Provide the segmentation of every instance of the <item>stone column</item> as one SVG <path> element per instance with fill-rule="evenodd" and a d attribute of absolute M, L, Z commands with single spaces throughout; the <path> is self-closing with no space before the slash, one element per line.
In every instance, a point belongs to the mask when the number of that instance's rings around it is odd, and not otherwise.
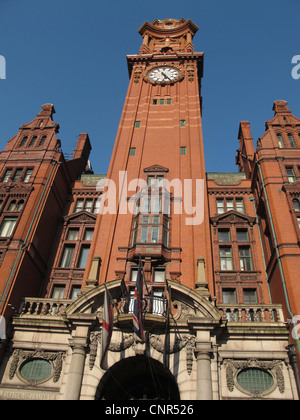
<path fill-rule="evenodd" d="M 74 338 L 71 343 L 71 346 L 73 351 L 71 363 L 69 371 L 67 375 L 67 382 L 64 395 L 64 400 L 71 400 L 71 401 L 80 399 L 82 382 L 84 373 L 85 362 L 86 358 L 86 339 L 78 338 Z"/>
<path fill-rule="evenodd" d="M 197 362 L 197 400 L 213 400 L 212 380 L 211 365 L 211 360 L 212 346 L 211 342 L 196 342 L 195 351 Z"/>

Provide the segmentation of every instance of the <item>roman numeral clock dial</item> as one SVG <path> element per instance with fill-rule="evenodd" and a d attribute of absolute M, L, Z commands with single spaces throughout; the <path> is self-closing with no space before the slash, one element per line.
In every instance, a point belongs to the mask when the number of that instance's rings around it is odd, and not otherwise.
<path fill-rule="evenodd" d="M 148 82 L 154 84 L 162 84 L 160 85 L 168 84 L 172 84 L 183 79 L 184 75 L 184 72 L 178 68 L 169 66 L 156 66 L 147 71 L 144 78 Z"/>

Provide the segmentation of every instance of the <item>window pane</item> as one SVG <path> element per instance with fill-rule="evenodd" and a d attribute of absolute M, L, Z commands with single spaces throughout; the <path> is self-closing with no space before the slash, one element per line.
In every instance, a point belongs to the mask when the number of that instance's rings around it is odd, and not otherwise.
<path fill-rule="evenodd" d="M 169 245 L 169 232 L 165 229 L 164 228 L 163 235 L 164 235 L 163 238 L 163 243 L 165 247 L 168 247 Z"/>
<path fill-rule="evenodd" d="M 65 286 L 54 286 L 52 290 L 52 293 L 51 298 L 56 299 L 62 299 L 64 298 Z"/>
<path fill-rule="evenodd" d="M 251 368 L 242 371 L 238 374 L 237 381 L 240 386 L 244 389 L 251 392 L 259 393 L 270 390 L 274 383 L 272 375 L 268 372 L 258 369 Z"/>
<path fill-rule="evenodd" d="M 288 180 L 290 183 L 294 183 L 296 180 L 295 174 L 293 169 L 291 168 L 287 168 L 287 172 Z"/>
<path fill-rule="evenodd" d="M 64 249 L 63 254 L 61 260 L 60 267 L 65 268 L 70 268 L 71 266 L 73 256 L 75 247 L 72 245 L 66 245 Z"/>
<path fill-rule="evenodd" d="M 8 182 L 8 180 L 9 180 L 12 173 L 12 171 L 13 170 L 10 169 L 6 170 L 3 180 L 3 182 Z"/>
<path fill-rule="evenodd" d="M 237 230 L 237 238 L 239 242 L 248 242 L 249 240 L 248 234 L 248 230 Z"/>
<path fill-rule="evenodd" d="M 180 147 L 180 155 L 186 155 L 187 154 L 186 151 L 186 147 Z"/>
<path fill-rule="evenodd" d="M 227 230 L 219 230 L 219 242 L 229 242 L 230 240 L 230 233 L 229 229 L 225 229 Z"/>
<path fill-rule="evenodd" d="M 155 177 L 153 176 L 148 176 L 148 187 L 152 187 L 150 186 L 155 185 Z"/>
<path fill-rule="evenodd" d="M 231 247 L 220 247 L 220 260 L 221 270 L 226 271 L 231 270 L 233 269 L 232 254 Z"/>
<path fill-rule="evenodd" d="M 154 201 L 153 212 L 156 213 L 160 213 L 161 209 L 161 199 L 159 198 L 155 198 Z"/>
<path fill-rule="evenodd" d="M 84 238 L 84 240 L 88 241 L 92 241 L 94 231 L 95 230 L 91 228 L 87 228 L 85 231 Z"/>
<path fill-rule="evenodd" d="M 131 273 L 131 277 L 130 281 L 136 283 L 138 271 L 138 268 L 132 268 Z"/>
<path fill-rule="evenodd" d="M 84 209 L 89 212 L 91 212 L 93 203 L 93 199 L 86 199 Z"/>
<path fill-rule="evenodd" d="M 67 235 L 67 240 L 75 240 L 75 242 L 78 238 L 79 230 L 80 229 L 70 228 Z"/>
<path fill-rule="evenodd" d="M 152 223 L 155 224 L 159 224 L 160 220 L 160 217 L 158 216 L 153 216 Z"/>
<path fill-rule="evenodd" d="M 234 203 L 233 199 L 228 199 L 226 200 L 227 208 L 227 212 L 233 210 L 234 210 Z"/>
<path fill-rule="evenodd" d="M 236 290 L 234 289 L 223 289 L 223 303 L 228 304 L 235 304 L 236 302 Z"/>
<path fill-rule="evenodd" d="M 256 290 L 252 289 L 245 289 L 244 292 L 244 303 L 247 304 L 256 304 L 257 302 L 257 295 Z"/>
<path fill-rule="evenodd" d="M 75 212 L 80 212 L 83 208 L 83 206 L 84 200 L 82 199 L 78 199 L 75 206 L 75 211 L 73 212 L 77 213 Z"/>
<path fill-rule="evenodd" d="M 22 169 L 17 169 L 14 174 L 13 178 L 13 182 L 18 182 L 20 179 L 22 173 Z"/>
<path fill-rule="evenodd" d="M 23 180 L 24 183 L 28 183 L 30 180 L 32 173 L 32 169 L 27 169 L 29 170 L 26 170 L 24 178 L 24 182 Z"/>
<path fill-rule="evenodd" d="M 299 200 L 295 199 L 293 201 L 294 210 L 296 211 L 300 211 L 300 205 Z"/>
<path fill-rule="evenodd" d="M 294 148 L 296 147 L 295 144 L 295 142 L 293 136 L 290 134 L 288 135 L 290 146 Z"/>
<path fill-rule="evenodd" d="M 82 246 L 80 254 L 79 261 L 77 267 L 81 269 L 84 269 L 86 266 L 90 249 L 90 246 Z"/>
<path fill-rule="evenodd" d="M 217 199 L 217 214 L 223 214 L 225 212 L 224 201 L 223 199 Z"/>
<path fill-rule="evenodd" d="M 153 296 L 152 313 L 156 315 L 163 315 L 164 311 L 164 306 L 163 291 L 159 289 L 154 289 L 153 292 Z"/>
<path fill-rule="evenodd" d="M 277 136 L 279 148 L 283 148 L 285 147 L 284 142 L 282 136 L 278 134 Z"/>
<path fill-rule="evenodd" d="M 52 290 L 52 293 L 51 298 L 56 299 L 63 299 L 64 297 L 65 286 L 54 286 Z"/>
<path fill-rule="evenodd" d="M 156 227 L 152 227 L 151 242 L 153 243 L 157 243 L 159 239 L 159 227 L 155 226 Z"/>
<path fill-rule="evenodd" d="M 16 224 L 17 220 L 17 218 L 4 218 L 4 219 L 1 226 L 0 233 L 0 237 L 10 237 L 12 234 Z"/>
<path fill-rule="evenodd" d="M 156 268 L 154 271 L 154 282 L 158 282 L 162 283 L 165 282 L 165 269 L 163 268 Z"/>
<path fill-rule="evenodd" d="M 146 243 L 148 240 L 148 227 L 142 227 L 141 230 L 141 243 Z"/>
<path fill-rule="evenodd" d="M 69 297 L 73 300 L 77 299 L 78 297 L 79 292 L 80 294 L 81 288 L 80 286 L 73 286 L 72 288 L 71 297 Z"/>
<path fill-rule="evenodd" d="M 250 247 L 240 247 L 239 249 L 240 263 L 240 267 L 241 271 L 249 271 L 253 270 L 253 267 L 251 253 Z"/>
<path fill-rule="evenodd" d="M 236 199 L 236 210 L 241 213 L 244 213 L 244 200 L 242 199 Z"/>
<path fill-rule="evenodd" d="M 164 181 L 164 177 L 162 176 L 158 176 L 156 180 L 156 187 L 159 188 L 163 187 Z"/>

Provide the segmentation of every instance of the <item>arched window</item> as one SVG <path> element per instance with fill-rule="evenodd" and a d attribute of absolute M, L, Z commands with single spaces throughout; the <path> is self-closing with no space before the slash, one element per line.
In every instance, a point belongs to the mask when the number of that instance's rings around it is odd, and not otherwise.
<path fill-rule="evenodd" d="M 277 134 L 277 137 L 279 148 L 283 148 L 285 147 L 283 139 L 281 135 L 282 134 Z"/>
<path fill-rule="evenodd" d="M 294 148 L 296 147 L 293 135 L 289 133 L 288 136 L 289 142 L 291 147 Z"/>
<path fill-rule="evenodd" d="M 39 146 L 43 146 L 46 140 L 47 136 L 43 136 L 39 144 Z"/>
<path fill-rule="evenodd" d="M 24 200 L 20 200 L 17 204 L 16 209 L 16 211 L 21 211 L 24 205 Z"/>
<path fill-rule="evenodd" d="M 34 137 L 32 137 L 31 141 L 30 139 L 29 147 L 33 147 L 35 145 L 37 138 L 35 135 Z"/>
<path fill-rule="evenodd" d="M 13 212 L 11 211 L 16 211 L 16 200 L 12 200 L 10 203 L 7 211 Z"/>

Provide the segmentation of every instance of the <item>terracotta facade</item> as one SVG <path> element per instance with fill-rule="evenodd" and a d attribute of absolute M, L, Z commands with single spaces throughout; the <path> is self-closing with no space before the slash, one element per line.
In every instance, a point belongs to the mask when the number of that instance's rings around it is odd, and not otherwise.
<path fill-rule="evenodd" d="M 1 346 L 0 399 L 62 399 L 172 399 L 210 400 L 259 398 L 297 400 L 299 340 L 293 338 L 297 325 L 295 320 L 300 311 L 300 293 L 297 275 L 299 271 L 300 209 L 300 120 L 293 116 L 285 101 L 274 102 L 275 117 L 266 123 L 266 131 L 255 148 L 248 121 L 241 121 L 238 137 L 237 173 L 206 173 L 202 127 L 201 84 L 204 54 L 194 52 L 193 39 L 198 29 L 192 21 L 168 19 L 145 24 L 138 30 L 143 39 L 139 54 L 127 56 L 130 82 L 108 172 L 104 175 L 94 175 L 89 162 L 91 144 L 87 133 L 80 134 L 73 158 L 68 161 L 62 153 L 57 135 L 60 126 L 53 121 L 54 105 L 43 105 L 42 110 L 31 123 L 23 125 L 0 154 L 0 310 L 7 323 L 7 336 Z M 145 277 L 145 327 L 148 340 L 144 344 L 132 332 L 132 297 L 140 258 L 143 262 Z M 100 370 L 100 347 L 105 283 L 114 301 L 114 331 L 109 353 L 109 371 Z M 147 366 L 149 361 L 169 393 L 158 391 L 151 379 Z M 109 211 L 101 212 L 108 204 L 108 179 L 115 187 L 115 201 Z M 35 363 L 41 369 L 40 377 L 34 377 L 34 367 Z M 121 381 L 120 390 L 113 385 L 116 376 Z"/>

